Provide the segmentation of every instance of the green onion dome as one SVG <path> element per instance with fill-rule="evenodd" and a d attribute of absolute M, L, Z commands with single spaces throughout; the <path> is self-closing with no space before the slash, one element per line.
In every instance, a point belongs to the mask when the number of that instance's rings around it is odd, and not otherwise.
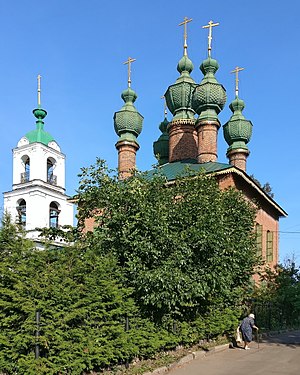
<path fill-rule="evenodd" d="M 153 143 L 153 148 L 154 154 L 158 161 L 158 165 L 162 165 L 169 162 L 169 136 L 167 131 L 167 127 L 169 123 L 169 122 L 166 117 L 165 117 L 163 122 L 160 123 L 159 128 L 161 132 L 162 133 L 158 139 L 158 140 Z"/>
<path fill-rule="evenodd" d="M 121 109 L 114 114 L 114 127 L 115 131 L 120 138 L 118 140 L 125 140 L 138 142 L 136 139 L 142 130 L 143 117 L 137 110 L 133 104 L 137 98 L 136 92 L 129 87 L 122 92 L 121 96 L 125 103 Z"/>
<path fill-rule="evenodd" d="M 224 107 L 226 100 L 226 91 L 224 87 L 216 80 L 215 74 L 219 67 L 217 60 L 209 57 L 203 61 L 200 67 L 200 69 L 204 75 L 204 76 L 201 82 L 195 89 L 194 94 L 193 92 L 192 106 L 195 111 L 199 116 L 199 119 L 214 120 L 218 120 L 217 116 Z"/>
<path fill-rule="evenodd" d="M 192 62 L 188 57 L 187 55 L 184 55 L 180 60 L 177 65 L 177 71 L 181 74 L 186 72 L 189 74 L 193 71 L 194 67 Z"/>
<path fill-rule="evenodd" d="M 173 85 L 169 86 L 164 96 L 166 100 L 167 106 L 170 111 L 174 116 L 173 120 L 180 119 L 194 119 L 195 111 L 191 108 L 192 100 L 192 94 L 196 86 L 195 81 L 191 78 L 190 74 L 193 70 L 193 66 L 192 61 L 185 54 L 180 60 L 177 66 L 177 69 L 180 74 L 180 76 Z"/>
<path fill-rule="evenodd" d="M 29 132 L 25 135 L 29 143 L 33 143 L 37 142 L 44 143 L 42 144 L 49 146 L 47 145 L 51 142 L 55 140 L 54 139 L 48 132 L 44 131 L 44 123 L 43 119 L 46 117 L 47 113 L 44 109 L 40 108 L 38 108 L 33 110 L 33 115 L 37 118 L 36 125 L 36 129 Z"/>
<path fill-rule="evenodd" d="M 241 149 L 248 150 L 248 147 L 246 145 L 250 140 L 252 133 L 252 124 L 250 120 L 246 120 L 242 112 L 245 106 L 244 101 L 236 97 L 230 105 L 229 107 L 233 113 L 230 119 L 223 127 L 223 131 L 224 137 L 229 146 L 227 152 L 232 150 Z"/>

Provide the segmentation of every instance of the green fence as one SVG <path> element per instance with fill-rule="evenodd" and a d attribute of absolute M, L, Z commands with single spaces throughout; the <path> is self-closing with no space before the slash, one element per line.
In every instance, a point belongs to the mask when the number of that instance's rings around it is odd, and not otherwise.
<path fill-rule="evenodd" d="M 283 305 L 273 302 L 268 302 L 264 303 L 254 303 L 252 307 L 252 311 L 254 311 L 256 324 L 263 330 L 270 331 L 275 330 L 279 330 L 292 328 L 296 328 L 300 327 L 300 315 L 293 308 L 288 305 Z"/>

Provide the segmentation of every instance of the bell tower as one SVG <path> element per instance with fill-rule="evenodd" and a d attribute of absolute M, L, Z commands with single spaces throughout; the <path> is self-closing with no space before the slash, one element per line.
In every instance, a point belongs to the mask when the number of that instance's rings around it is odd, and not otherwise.
<path fill-rule="evenodd" d="M 12 190 L 4 193 L 4 211 L 10 214 L 13 221 L 22 225 L 27 233 L 27 237 L 40 243 L 39 233 L 35 228 L 58 227 L 65 225 L 73 225 L 73 204 L 67 201 L 68 197 L 65 193 L 65 156 L 62 152 L 58 144 L 50 134 L 44 130 L 44 119 L 48 113 L 41 106 L 40 96 L 41 92 L 40 86 L 41 78 L 39 74 L 38 79 L 38 107 L 32 111 L 36 119 L 36 128 L 23 136 L 19 141 L 16 148 L 13 149 L 13 181 Z"/>

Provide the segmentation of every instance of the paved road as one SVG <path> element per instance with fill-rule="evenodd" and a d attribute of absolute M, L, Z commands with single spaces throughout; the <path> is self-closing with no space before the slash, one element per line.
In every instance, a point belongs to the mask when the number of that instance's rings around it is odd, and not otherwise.
<path fill-rule="evenodd" d="M 243 374 L 248 375 L 300 375 L 300 330 L 265 338 L 259 345 L 255 342 L 250 343 L 251 350 L 245 350 L 236 348 L 223 351 L 218 353 L 194 360 L 184 365 L 169 372 L 170 375 L 239 375 Z"/>

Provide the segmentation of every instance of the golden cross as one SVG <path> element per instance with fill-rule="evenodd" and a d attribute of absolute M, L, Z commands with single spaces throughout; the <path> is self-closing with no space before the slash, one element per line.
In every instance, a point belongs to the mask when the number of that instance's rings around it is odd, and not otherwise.
<path fill-rule="evenodd" d="M 207 23 L 209 24 L 201 27 L 204 28 L 209 28 L 208 41 L 208 55 L 210 58 L 211 54 L 211 52 L 212 46 L 211 48 L 212 40 L 212 27 L 217 26 L 220 24 L 218 23 L 213 23 L 213 21 L 212 20 Z"/>
<path fill-rule="evenodd" d="M 38 85 L 38 107 L 42 106 L 41 105 L 41 76 L 40 73 L 37 77 Z"/>
<path fill-rule="evenodd" d="M 193 20 L 191 19 L 186 18 L 188 17 L 184 17 L 184 21 L 179 24 L 179 26 L 185 25 L 184 26 L 184 55 L 187 55 L 187 23 L 191 22 Z"/>
<path fill-rule="evenodd" d="M 166 100 L 165 96 L 162 96 L 161 99 L 164 99 L 164 115 L 166 118 L 167 114 L 167 109 Z"/>
<path fill-rule="evenodd" d="M 128 56 L 128 60 L 123 63 L 128 65 L 128 87 L 130 87 L 131 83 L 131 63 L 135 61 L 136 61 L 136 59 L 129 57 Z"/>
<path fill-rule="evenodd" d="M 235 73 L 235 94 L 237 98 L 239 90 L 238 83 L 239 83 L 238 74 L 241 71 L 245 69 L 237 66 L 234 70 L 231 71 L 231 73 Z"/>

